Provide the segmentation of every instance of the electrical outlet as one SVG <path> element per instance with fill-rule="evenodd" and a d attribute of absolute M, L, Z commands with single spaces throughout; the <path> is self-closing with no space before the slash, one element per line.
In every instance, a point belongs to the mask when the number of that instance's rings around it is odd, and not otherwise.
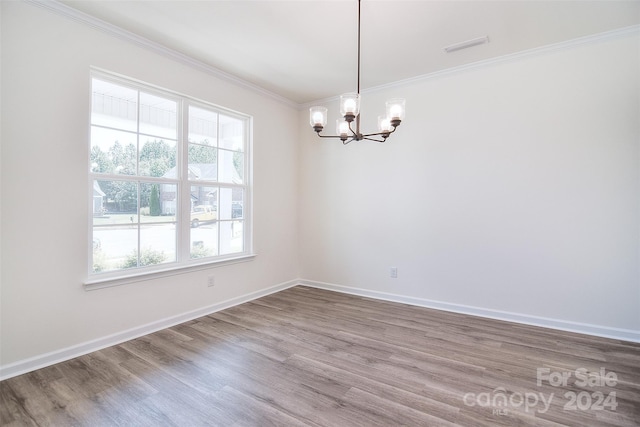
<path fill-rule="evenodd" d="M 207 277 L 207 285 L 208 287 L 212 287 L 215 286 L 215 276 L 211 275 Z"/>
<path fill-rule="evenodd" d="M 390 267 L 389 272 L 391 278 L 397 278 L 398 276 L 398 272 L 396 267 Z"/>

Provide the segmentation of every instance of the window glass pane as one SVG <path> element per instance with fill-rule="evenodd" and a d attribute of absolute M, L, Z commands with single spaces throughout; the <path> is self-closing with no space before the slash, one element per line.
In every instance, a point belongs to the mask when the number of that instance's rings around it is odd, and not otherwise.
<path fill-rule="evenodd" d="M 236 118 L 220 115 L 220 148 L 238 151 L 244 151 L 244 121 Z"/>
<path fill-rule="evenodd" d="M 192 228 L 197 228 L 201 225 L 209 223 L 214 223 L 218 218 L 218 188 L 209 186 L 192 186 L 190 196 L 191 202 L 190 222 Z"/>
<path fill-rule="evenodd" d="M 188 179 L 192 180 L 218 181 L 217 160 L 218 150 L 212 147 L 190 144 L 189 143 L 188 155 L 189 159 L 188 160 L 189 165 L 188 170 Z"/>
<path fill-rule="evenodd" d="M 218 255 L 218 230 L 217 223 L 210 223 L 198 226 L 197 228 L 191 228 L 190 239 L 191 248 L 190 253 L 191 258 L 200 258 Z"/>
<path fill-rule="evenodd" d="M 137 253 L 138 239 L 137 241 L 138 231 L 137 226 L 125 225 L 121 226 L 93 226 L 93 272 L 95 273 L 123 269 L 128 265 L 127 261 L 131 254 Z"/>
<path fill-rule="evenodd" d="M 232 206 L 231 219 L 244 219 L 244 189 L 238 188 L 234 188 L 232 198 Z"/>
<path fill-rule="evenodd" d="M 220 182 L 224 182 L 240 184 L 243 182 L 243 174 L 244 166 L 243 155 L 242 153 L 224 150 L 219 150 L 218 157 L 219 155 L 218 169 L 218 179 Z"/>
<path fill-rule="evenodd" d="M 117 180 L 95 180 L 93 187 L 93 205 L 94 225 L 119 224 L 130 224 L 134 222 L 138 222 L 137 215 L 138 188 L 136 182 Z"/>
<path fill-rule="evenodd" d="M 176 169 L 175 171 L 176 163 L 177 145 L 175 140 L 163 139 L 159 139 L 152 137 L 141 136 L 140 145 L 141 147 L 139 157 L 139 174 L 144 176 L 163 177 L 177 178 Z"/>
<path fill-rule="evenodd" d="M 220 220 L 243 219 L 243 212 L 244 190 L 241 188 L 220 188 L 220 199 L 218 212 Z"/>
<path fill-rule="evenodd" d="M 111 181 L 95 180 L 93 187 L 93 272 L 99 272 L 115 270 L 126 268 L 127 258 L 130 254 L 137 250 L 138 240 L 138 219 L 137 210 L 138 188 L 135 182 L 115 180 Z"/>
<path fill-rule="evenodd" d="M 173 184 L 158 184 L 159 193 L 160 209 L 160 216 L 171 216 L 175 217 L 177 213 L 178 206 L 177 205 L 177 186 Z M 150 200 L 150 206 L 151 204 L 151 198 Z"/>
<path fill-rule="evenodd" d="M 177 139 L 177 102 L 146 93 L 140 92 L 140 125 L 139 132 L 145 134 L 172 139 Z"/>
<path fill-rule="evenodd" d="M 140 227 L 140 248 L 139 267 L 176 261 L 176 230 L 175 223 L 167 224 L 142 224 Z"/>
<path fill-rule="evenodd" d="M 92 124 L 132 131 L 137 131 L 137 91 L 111 83 L 92 78 L 92 113 L 91 120 Z"/>
<path fill-rule="evenodd" d="M 140 190 L 140 244 L 141 250 L 139 263 L 143 266 L 176 261 L 176 230 L 175 215 L 177 186 L 172 184 L 146 183 L 140 183 Z"/>
<path fill-rule="evenodd" d="M 137 142 L 136 134 L 92 126 L 91 131 L 91 146 L 90 163 L 91 171 L 95 173 L 105 173 L 131 175 L 136 174 Z"/>
<path fill-rule="evenodd" d="M 218 114 L 214 112 L 191 106 L 189 108 L 189 132 L 188 139 L 190 143 L 195 143 L 204 145 L 217 146 L 217 138 Z"/>
<path fill-rule="evenodd" d="M 219 221 L 220 245 L 220 255 L 243 252 L 244 232 L 244 221 Z"/>
<path fill-rule="evenodd" d="M 219 219 L 224 220 L 231 219 L 232 207 L 232 188 L 220 188 L 219 215 Z"/>
<path fill-rule="evenodd" d="M 199 258 L 218 255 L 218 228 L 217 224 L 218 214 L 218 188 L 209 186 L 192 186 L 190 195 L 191 201 L 191 209 L 190 218 L 191 226 L 190 230 L 191 258 Z"/>
<path fill-rule="evenodd" d="M 174 222 L 176 213 L 177 190 L 177 186 L 173 184 L 151 183 L 140 183 L 140 223 L 161 223 Z"/>

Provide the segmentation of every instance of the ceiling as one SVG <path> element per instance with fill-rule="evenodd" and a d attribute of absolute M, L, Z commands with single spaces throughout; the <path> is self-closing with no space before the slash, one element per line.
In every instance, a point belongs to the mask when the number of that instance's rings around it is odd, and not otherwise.
<path fill-rule="evenodd" d="M 344 92 L 355 91 L 357 67 L 357 2 L 353 0 L 318 1 L 314 0 L 282 1 L 258 0 L 254 1 L 180 0 L 167 1 L 63 0 L 61 3 L 169 48 L 300 104 L 335 96 Z M 361 84 L 362 90 L 475 62 L 625 27 L 640 24 L 640 1 L 580 1 L 576 0 L 536 1 L 509 0 L 495 1 L 361 0 L 362 62 Z M 444 46 L 488 35 L 489 43 L 450 53 L 444 53 Z"/>

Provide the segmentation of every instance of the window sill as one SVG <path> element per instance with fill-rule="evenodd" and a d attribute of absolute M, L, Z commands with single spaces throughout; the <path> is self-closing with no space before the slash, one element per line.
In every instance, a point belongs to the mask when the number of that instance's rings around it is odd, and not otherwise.
<path fill-rule="evenodd" d="M 191 272 L 226 266 L 239 263 L 252 261 L 256 256 L 256 254 L 250 254 L 227 259 L 187 265 L 169 267 L 165 269 L 148 272 L 133 273 L 124 275 L 89 279 L 83 285 L 85 290 L 89 291 L 139 282 L 178 275 Z"/>

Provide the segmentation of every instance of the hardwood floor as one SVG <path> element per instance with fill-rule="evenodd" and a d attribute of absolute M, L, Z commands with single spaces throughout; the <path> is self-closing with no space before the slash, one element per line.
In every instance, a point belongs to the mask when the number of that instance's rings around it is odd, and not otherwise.
<path fill-rule="evenodd" d="M 106 426 L 429 426 L 452 425 L 476 426 L 517 425 L 556 426 L 640 426 L 640 344 L 611 340 L 403 305 L 299 286 L 72 360 L 0 382 L 0 423 L 9 426 L 55 425 Z"/>

